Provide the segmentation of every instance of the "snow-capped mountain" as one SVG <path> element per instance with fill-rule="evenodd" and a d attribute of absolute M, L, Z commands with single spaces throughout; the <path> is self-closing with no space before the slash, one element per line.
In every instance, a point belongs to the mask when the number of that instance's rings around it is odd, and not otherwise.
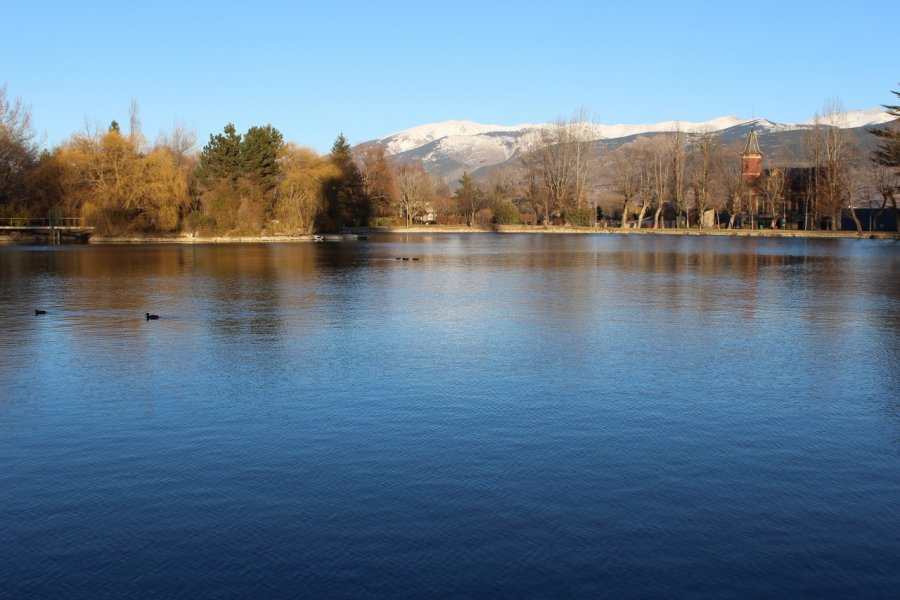
<path fill-rule="evenodd" d="M 836 116 L 833 120 L 834 124 L 842 128 L 852 128 L 873 126 L 889 122 L 895 118 L 890 115 L 881 107 L 847 111 Z M 815 125 L 815 119 L 809 119 L 801 123 L 801 125 Z M 820 119 L 820 123 L 829 123 L 830 119 Z"/>
<path fill-rule="evenodd" d="M 428 170 L 452 183 L 465 172 L 474 173 L 486 168 L 502 165 L 514 157 L 533 135 L 546 125 L 526 124 L 508 126 L 484 124 L 461 120 L 453 120 L 409 128 L 366 143 L 384 146 L 389 154 L 402 161 L 421 160 Z M 746 119 L 733 116 L 724 116 L 703 122 L 669 121 L 650 124 L 585 124 L 591 139 L 615 145 L 637 136 L 676 131 L 691 132 L 718 132 L 725 137 L 732 138 L 751 128 L 757 130 L 762 136 L 808 129 L 814 125 L 813 119 L 796 124 L 782 124 L 763 119 Z M 888 122 L 893 118 L 880 108 L 846 111 L 834 123 L 843 128 L 871 127 Z"/>

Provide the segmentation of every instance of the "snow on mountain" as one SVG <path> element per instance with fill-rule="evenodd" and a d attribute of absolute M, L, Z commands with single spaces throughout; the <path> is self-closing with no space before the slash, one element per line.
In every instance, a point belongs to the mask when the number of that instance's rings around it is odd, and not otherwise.
<path fill-rule="evenodd" d="M 530 135 L 547 125 L 525 124 L 509 126 L 485 124 L 464 120 L 452 120 L 419 126 L 393 133 L 368 143 L 384 146 L 389 154 L 397 156 L 401 160 L 421 160 L 429 171 L 441 175 L 446 181 L 455 181 L 462 173 L 502 164 L 510 160 L 527 142 Z M 724 116 L 702 122 L 668 121 L 650 124 L 588 124 L 592 140 L 614 140 L 640 135 L 675 131 L 692 132 L 721 132 L 742 126 L 755 128 L 762 133 L 779 133 L 809 128 L 812 120 L 797 124 L 782 124 L 763 119 L 745 119 L 733 116 Z M 875 125 L 889 121 L 891 117 L 880 108 L 847 111 L 839 122 L 840 127 L 852 128 Z"/>
<path fill-rule="evenodd" d="M 598 134 L 596 139 L 613 139 L 651 133 L 682 131 L 686 132 L 717 131 L 749 122 L 749 120 L 731 116 L 725 116 L 703 122 L 668 121 L 651 124 L 628 124 L 606 125 L 595 125 L 591 128 Z"/>
<path fill-rule="evenodd" d="M 489 133 L 502 132 L 511 132 L 516 133 L 529 129 L 533 129 L 540 126 L 528 125 L 505 126 L 482 124 L 464 120 L 453 120 L 419 126 L 400 131 L 378 139 L 375 143 L 384 144 L 390 154 L 398 154 L 424 145 L 443 138 L 476 136 Z"/>
<path fill-rule="evenodd" d="M 876 107 L 867 109 L 846 111 L 837 115 L 833 120 L 834 124 L 842 128 L 852 128 L 879 125 L 893 120 L 896 118 L 886 113 L 882 107 Z M 815 119 L 810 119 L 800 123 L 803 125 L 811 125 L 815 124 Z M 819 123 L 829 123 L 829 120 L 822 118 Z"/>

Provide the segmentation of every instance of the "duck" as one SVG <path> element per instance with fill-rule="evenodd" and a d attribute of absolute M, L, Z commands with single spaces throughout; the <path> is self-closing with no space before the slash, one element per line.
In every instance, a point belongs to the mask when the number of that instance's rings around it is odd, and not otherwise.
<path fill-rule="evenodd" d="M 158 320 L 159 318 L 159 316 L 155 314 L 145 313 L 146 320 Z"/>
<path fill-rule="evenodd" d="M 35 316 L 48 314 L 46 310 L 37 309 L 36 308 L 34 312 Z"/>

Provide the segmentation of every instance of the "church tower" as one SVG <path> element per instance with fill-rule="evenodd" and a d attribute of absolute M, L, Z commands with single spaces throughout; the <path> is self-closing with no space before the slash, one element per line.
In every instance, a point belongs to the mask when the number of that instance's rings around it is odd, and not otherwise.
<path fill-rule="evenodd" d="M 735 206 L 735 212 L 740 215 L 740 221 L 744 226 L 744 216 L 746 215 L 751 230 L 757 228 L 758 220 L 758 213 L 760 206 L 761 195 L 757 185 L 762 175 L 762 154 L 759 147 L 757 135 L 755 130 L 751 130 L 741 156 L 741 178 L 744 188 L 744 197 L 741 202 L 742 206 Z"/>
<path fill-rule="evenodd" d="M 744 149 L 741 155 L 742 165 L 741 175 L 744 185 L 751 184 L 760 178 L 762 174 L 762 154 L 759 147 L 756 131 L 752 130 L 749 135 Z"/>

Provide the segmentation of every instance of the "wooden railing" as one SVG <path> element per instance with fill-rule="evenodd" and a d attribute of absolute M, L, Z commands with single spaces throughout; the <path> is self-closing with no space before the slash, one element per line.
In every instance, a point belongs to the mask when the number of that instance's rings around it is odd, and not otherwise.
<path fill-rule="evenodd" d="M 84 219 L 79 217 L 32 218 L 13 217 L 11 218 L 0 218 L 0 227 L 33 228 L 48 228 L 52 227 L 69 228 L 85 228 Z"/>

